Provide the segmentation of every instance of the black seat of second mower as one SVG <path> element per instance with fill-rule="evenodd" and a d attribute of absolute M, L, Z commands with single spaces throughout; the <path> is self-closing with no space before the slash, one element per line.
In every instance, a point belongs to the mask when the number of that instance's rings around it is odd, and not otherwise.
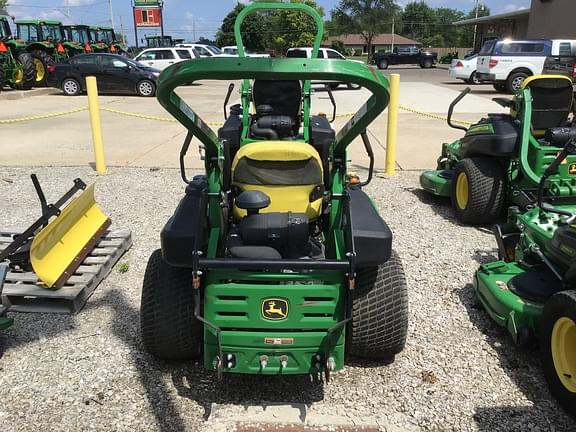
<path fill-rule="evenodd" d="M 299 123 L 299 119 L 302 99 L 302 89 L 301 82 L 297 80 L 255 80 L 253 85 L 252 92 L 253 101 L 255 106 L 268 105 L 273 109 L 270 115 L 279 115 L 288 116 Z"/>
<path fill-rule="evenodd" d="M 555 127 L 565 126 L 573 107 L 574 98 L 572 82 L 570 78 L 559 76 L 535 76 L 526 79 L 523 84 L 523 88 L 530 88 L 532 97 L 532 127 L 534 135 L 543 135 L 546 130 Z"/>

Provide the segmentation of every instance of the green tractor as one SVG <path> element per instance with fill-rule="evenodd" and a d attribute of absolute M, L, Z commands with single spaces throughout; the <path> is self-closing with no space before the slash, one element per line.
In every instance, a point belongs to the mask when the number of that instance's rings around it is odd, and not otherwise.
<path fill-rule="evenodd" d="M 26 46 L 24 42 L 13 38 L 7 17 L 0 15 L 0 92 L 5 84 L 17 89 L 29 89 L 33 85 L 35 74 L 35 70 L 33 60 L 30 54 L 26 52 Z"/>
<path fill-rule="evenodd" d="M 509 332 L 515 342 L 528 347 L 538 340 L 545 378 L 553 395 L 569 414 L 576 417 L 576 193 L 574 180 L 567 178 L 566 171 L 576 164 L 572 162 L 565 163 L 566 159 L 572 160 L 576 152 L 576 126 L 550 128 L 547 132 L 546 144 L 554 150 L 554 155 L 546 161 L 544 170 L 540 178 L 535 205 L 523 212 L 516 206 L 510 207 L 507 224 L 496 225 L 495 232 L 499 253 L 499 260 L 481 266 L 475 275 L 474 286 L 477 297 L 492 319 Z M 571 195 L 560 196 L 557 192 L 560 182 L 571 189 Z"/>
<path fill-rule="evenodd" d="M 45 85 L 49 65 L 55 62 L 59 62 L 70 57 L 63 43 L 64 38 L 62 32 L 60 21 L 46 20 L 16 20 L 17 32 L 18 39 L 26 41 L 26 49 L 32 55 L 36 71 L 35 82 L 36 85 Z"/>
<path fill-rule="evenodd" d="M 401 261 L 392 248 L 392 234 L 363 187 L 371 181 L 375 158 L 365 128 L 383 111 L 389 102 L 388 81 L 380 72 L 365 64 L 316 59 L 323 35 L 323 22 L 316 10 L 302 3 L 254 2 L 242 10 L 235 21 L 235 36 L 240 58 L 199 59 L 170 66 L 159 76 L 157 96 L 161 105 L 189 130 L 180 154 L 181 177 L 187 184 L 184 197 L 161 232 L 161 248 L 151 254 L 144 277 L 141 307 L 141 334 L 145 349 L 160 359 L 203 359 L 204 366 L 221 378 L 224 373 L 270 375 L 312 374 L 326 377 L 344 366 L 345 354 L 390 362 L 405 346 L 408 320 L 407 287 Z M 311 59 L 266 59 L 246 57 L 239 26 L 248 14 L 264 10 L 295 10 L 311 15 L 318 29 Z M 337 135 L 325 115 L 311 115 L 311 80 L 351 82 L 367 88 L 372 95 Z M 227 105 L 234 87 L 231 83 L 224 104 L 226 123 L 215 133 L 175 91 L 176 87 L 204 79 L 241 80 L 241 103 L 232 106 L 226 119 Z M 360 135 L 371 162 L 365 182 L 347 173 L 347 146 Z M 184 161 L 193 136 L 202 143 L 206 172 L 188 181 Z"/>
<path fill-rule="evenodd" d="M 90 39 L 92 42 L 94 52 L 107 52 L 124 55 L 127 53 L 128 46 L 124 43 L 118 40 L 112 27 L 96 26 L 89 27 Z"/>
<path fill-rule="evenodd" d="M 84 53 L 99 52 L 106 52 L 108 48 L 104 45 L 93 42 L 92 38 L 92 34 L 89 25 L 63 25 L 62 28 L 66 39 L 74 42 L 82 46 Z"/>
<path fill-rule="evenodd" d="M 161 36 L 155 35 L 157 36 L 145 36 L 146 43 L 146 47 L 149 48 L 174 47 L 177 44 L 183 43 L 185 39 L 173 39 L 170 35 Z"/>
<path fill-rule="evenodd" d="M 466 136 L 449 144 L 443 144 L 441 155 L 438 160 L 436 170 L 424 172 L 420 178 L 421 186 L 427 191 L 439 196 L 450 197 L 456 218 L 464 224 L 486 224 L 495 222 L 504 215 L 505 207 L 516 206 L 522 211 L 534 206 L 541 177 L 547 167 L 556 156 L 558 148 L 550 144 L 545 133 L 552 128 L 565 126 L 573 109 L 573 90 L 571 80 L 566 77 L 550 75 L 529 77 L 513 99 L 497 98 L 492 100 L 510 109 L 510 114 L 491 114 L 468 128 L 454 124 L 451 120 L 455 105 L 471 90 L 466 89 L 451 103 L 448 114 L 448 123 L 451 127 L 464 130 Z M 568 163 L 562 165 L 559 173 L 550 178 L 549 194 L 559 200 L 573 196 L 576 183 L 576 158 L 569 156 Z"/>

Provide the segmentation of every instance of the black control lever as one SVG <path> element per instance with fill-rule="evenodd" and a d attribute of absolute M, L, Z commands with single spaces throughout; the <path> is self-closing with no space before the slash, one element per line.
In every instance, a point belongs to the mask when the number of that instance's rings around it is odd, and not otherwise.
<path fill-rule="evenodd" d="M 373 176 L 374 162 L 374 155 L 372 147 L 365 129 L 360 135 L 361 137 L 370 160 L 369 164 L 369 168 L 368 179 L 361 183 L 360 182 L 360 186 L 364 186 L 368 185 L 371 181 Z"/>
<path fill-rule="evenodd" d="M 463 126 L 457 125 L 453 123 L 452 122 L 452 117 L 455 106 L 469 93 L 471 92 L 471 88 L 470 87 L 466 87 L 451 103 L 449 107 L 447 119 L 447 122 L 449 126 L 455 129 L 464 130 L 462 131 L 467 131 L 467 128 Z"/>
<path fill-rule="evenodd" d="M 332 118 L 330 121 L 330 123 L 334 122 L 334 121 L 336 117 L 336 113 L 337 109 L 335 99 L 333 95 L 332 91 L 329 86 L 330 85 L 326 85 L 326 89 L 332 104 L 333 108 Z"/>
<path fill-rule="evenodd" d="M 224 113 L 224 117 L 226 121 L 227 119 L 227 106 L 229 102 L 231 95 L 235 87 L 235 85 L 234 83 L 230 83 L 226 97 L 224 103 L 223 107 Z"/>
<path fill-rule="evenodd" d="M 185 164 L 184 159 L 187 152 L 189 148 L 191 141 L 193 137 L 193 133 L 189 131 L 188 131 L 180 152 L 179 163 L 180 161 L 180 171 L 181 177 L 186 184 L 189 184 L 190 182 L 187 178 L 185 170 Z"/>

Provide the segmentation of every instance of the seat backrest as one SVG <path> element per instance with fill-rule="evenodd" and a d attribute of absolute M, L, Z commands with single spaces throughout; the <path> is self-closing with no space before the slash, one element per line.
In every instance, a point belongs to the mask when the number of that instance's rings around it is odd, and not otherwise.
<path fill-rule="evenodd" d="M 551 75 L 537 75 L 526 79 L 523 84 L 523 88 L 530 88 L 532 97 L 532 128 L 535 130 L 545 130 L 550 128 L 562 126 L 566 123 L 568 116 L 572 110 L 574 97 L 572 83 L 571 79 L 563 76 Z"/>
<path fill-rule="evenodd" d="M 294 119 L 298 118 L 300 113 L 302 96 L 302 89 L 301 82 L 297 80 L 255 80 L 252 89 L 254 105 L 257 107 L 261 105 L 270 105 L 273 109 L 271 115 L 283 115 L 288 116 Z"/>
<path fill-rule="evenodd" d="M 290 212 L 305 213 L 310 220 L 318 218 L 322 209 L 323 173 L 322 162 L 318 153 L 311 145 L 301 142 L 279 141 L 266 141 L 247 144 L 239 149 L 232 164 L 232 184 L 242 190 L 258 190 L 264 192 L 270 197 L 271 203 L 267 208 L 260 213 L 279 212 Z M 245 216 L 245 211 L 234 206 L 234 215 L 238 218 Z"/>

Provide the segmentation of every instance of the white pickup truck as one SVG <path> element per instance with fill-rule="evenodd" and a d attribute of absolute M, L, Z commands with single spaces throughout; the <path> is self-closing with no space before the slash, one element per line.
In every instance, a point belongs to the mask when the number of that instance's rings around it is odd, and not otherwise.
<path fill-rule="evenodd" d="M 479 81 L 492 83 L 497 91 L 513 93 L 520 89 L 523 82 L 527 77 L 543 73 L 545 61 L 551 57 L 561 57 L 565 52 L 570 53 L 575 52 L 576 46 L 576 40 L 543 39 L 525 40 L 512 40 L 508 39 L 500 40 L 493 39 L 485 42 L 478 56 L 476 76 Z"/>

